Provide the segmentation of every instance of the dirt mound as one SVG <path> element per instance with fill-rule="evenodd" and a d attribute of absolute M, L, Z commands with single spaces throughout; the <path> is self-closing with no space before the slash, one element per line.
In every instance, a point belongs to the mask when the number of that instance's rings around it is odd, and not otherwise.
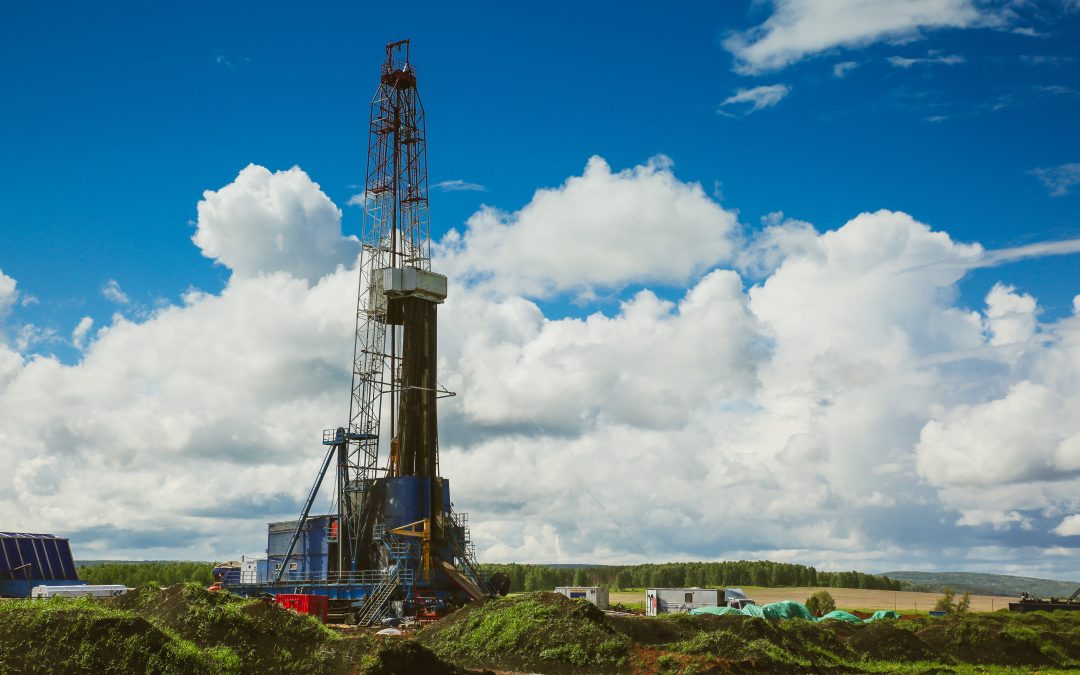
<path fill-rule="evenodd" d="M 61 599 L 45 601 L 12 601 L 0 603 L 0 672 L 52 673 L 56 672 L 73 673 L 129 672 L 134 673 L 219 673 L 238 672 L 238 663 L 232 654 L 223 651 L 205 652 L 189 642 L 170 635 L 145 619 L 128 613 L 104 608 L 89 599 L 72 600 Z"/>
<path fill-rule="evenodd" d="M 933 656 L 933 650 L 911 631 L 893 625 L 889 622 L 873 622 L 865 625 L 855 625 L 845 624 L 841 630 L 848 633 L 847 644 L 854 651 L 872 660 L 910 662 L 927 660 Z"/>
<path fill-rule="evenodd" d="M 991 615 L 946 617 L 929 625 L 916 633 L 919 639 L 940 655 L 952 658 L 962 663 L 1010 666 L 1032 666 L 1051 665 L 1054 661 L 1042 652 L 1040 635 L 1033 630 L 1020 628 L 1012 624 L 1007 617 L 1000 621 Z"/>
<path fill-rule="evenodd" d="M 446 662 L 414 640 L 391 639 L 383 642 L 377 652 L 365 662 L 363 671 L 365 675 L 403 675 L 411 673 L 423 673 L 427 675 L 462 675 L 473 672 Z"/>
<path fill-rule="evenodd" d="M 703 631 L 715 630 L 732 624 L 732 619 L 737 621 L 743 617 L 726 617 L 711 615 L 672 614 L 656 617 L 613 615 L 608 617 L 611 625 L 637 643 L 645 645 L 657 645 L 668 644 L 692 638 Z"/>
<path fill-rule="evenodd" d="M 246 670 L 265 672 L 295 672 L 301 664 L 315 672 L 332 671 L 338 659 L 335 648 L 331 644 L 338 636 L 314 619 L 262 601 L 245 599 L 228 593 L 207 591 L 198 584 L 186 584 L 163 589 L 145 588 L 110 601 L 117 607 L 133 611 L 142 617 L 195 643 L 202 648 L 227 648 L 238 656 Z"/>
<path fill-rule="evenodd" d="M 591 672 L 619 670 L 627 664 L 630 654 L 631 640 L 615 628 L 603 612 L 585 600 L 572 600 L 554 593 L 531 593 L 525 595 L 486 599 L 469 605 L 419 633 L 418 640 L 438 655 L 461 664 L 549 673 L 564 672 Z"/>
<path fill-rule="evenodd" d="M 223 592 L 208 592 L 197 583 L 163 589 L 146 587 L 114 599 L 97 601 L 90 598 L 0 603 L 0 672 L 248 673 L 295 673 L 336 675 L 350 673 L 461 673 L 466 671 L 443 661 L 416 642 L 395 639 L 383 641 L 361 631 L 342 637 L 313 618 L 265 602 L 245 599 Z"/>

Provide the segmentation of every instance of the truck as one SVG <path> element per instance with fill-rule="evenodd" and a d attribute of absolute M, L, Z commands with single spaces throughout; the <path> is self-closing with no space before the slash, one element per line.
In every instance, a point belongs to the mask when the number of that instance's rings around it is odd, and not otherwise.
<path fill-rule="evenodd" d="M 754 600 L 749 598 L 741 588 L 725 588 L 722 592 L 721 600 L 724 606 L 741 609 L 747 606 L 756 604 Z"/>

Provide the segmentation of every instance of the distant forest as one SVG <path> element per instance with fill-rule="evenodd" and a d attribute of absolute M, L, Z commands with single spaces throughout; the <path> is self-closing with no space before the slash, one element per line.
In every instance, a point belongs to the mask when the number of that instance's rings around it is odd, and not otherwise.
<path fill-rule="evenodd" d="M 1037 597 L 1068 597 L 1080 586 L 1080 582 L 1042 579 L 1037 578 L 983 573 L 898 571 L 888 573 L 892 578 L 901 580 L 904 590 L 939 592 L 948 587 L 958 592 L 967 592 L 978 595 L 1018 596 L 1025 592 Z"/>
<path fill-rule="evenodd" d="M 91 584 L 122 584 L 132 588 L 147 585 L 169 586 L 188 581 L 195 581 L 209 585 L 213 583 L 212 570 L 214 564 L 205 562 L 177 561 L 113 562 L 77 562 L 77 571 L 79 578 Z"/>
<path fill-rule="evenodd" d="M 739 561 L 735 562 L 703 562 L 648 564 L 625 566 L 560 566 L 509 564 L 488 564 L 480 566 L 484 576 L 502 572 L 510 575 L 512 592 L 547 590 L 566 585 L 601 586 L 618 589 L 654 587 L 797 586 L 901 590 L 901 582 L 888 577 L 853 571 L 843 572 L 824 572 L 803 565 L 765 561 Z M 79 562 L 77 569 L 80 578 L 92 584 L 123 584 L 132 588 L 148 584 L 168 586 L 187 581 L 196 581 L 208 585 L 212 583 L 212 563 L 182 561 L 113 562 Z"/>
<path fill-rule="evenodd" d="M 558 586 L 576 585 L 583 586 L 603 586 L 616 589 L 658 587 L 711 587 L 742 586 L 783 587 L 787 586 L 852 588 L 886 590 L 900 590 L 901 583 L 888 577 L 853 571 L 841 572 L 826 572 L 798 564 L 763 561 L 738 561 L 734 562 L 702 562 L 646 564 L 627 566 L 558 566 L 507 564 L 488 564 L 480 566 L 486 575 L 502 572 L 510 575 L 512 592 L 543 590 L 550 590 Z"/>

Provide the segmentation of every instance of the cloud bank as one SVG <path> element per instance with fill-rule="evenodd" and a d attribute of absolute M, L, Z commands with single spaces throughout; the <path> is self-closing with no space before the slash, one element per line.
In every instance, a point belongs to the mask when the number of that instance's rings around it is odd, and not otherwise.
<path fill-rule="evenodd" d="M 434 268 L 451 276 L 450 298 L 440 309 L 440 380 L 460 395 L 440 407 L 441 464 L 460 510 L 470 511 L 481 559 L 555 562 L 643 560 L 641 552 L 581 488 L 581 480 L 654 559 L 766 557 L 835 568 L 945 567 L 1072 576 L 1076 557 L 1046 554 L 1075 548 L 1080 527 L 1080 297 L 1071 316 L 1044 323 L 1036 298 L 1003 284 L 991 287 L 979 308 L 957 305 L 957 282 L 989 254 L 978 244 L 962 243 L 905 213 L 884 210 L 860 214 L 827 230 L 779 216 L 748 238 L 734 215 L 660 157 L 618 172 L 595 156 L 583 171 L 511 212 L 485 207 L 438 242 Z M 252 165 L 200 203 L 195 242 L 233 275 L 220 294 L 193 291 L 140 322 L 118 316 L 92 333 L 89 321 L 74 330 L 85 348 L 77 364 L 19 350 L 10 339 L 0 342 L 0 459 L 13 469 L 0 477 L 0 514 L 12 529 L 71 534 L 79 557 L 222 558 L 262 551 L 267 520 L 294 517 L 320 461 L 319 430 L 340 423 L 346 412 L 355 291 L 355 241 L 342 235 L 337 208 L 300 169 L 276 173 Z M 0 316 L 15 310 L 15 280 L 0 274 Z M 582 304 L 570 317 L 558 310 L 568 298 Z"/>

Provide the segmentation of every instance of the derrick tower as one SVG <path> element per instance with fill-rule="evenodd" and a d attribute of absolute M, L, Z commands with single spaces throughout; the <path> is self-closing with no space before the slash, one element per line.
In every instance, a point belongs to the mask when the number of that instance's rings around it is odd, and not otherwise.
<path fill-rule="evenodd" d="M 436 306 L 446 298 L 446 278 L 430 271 L 429 203 L 424 110 L 417 88 L 416 72 L 409 58 L 409 40 L 387 44 L 379 85 L 371 105 L 364 205 L 363 251 L 359 283 L 348 434 L 338 448 L 337 498 L 341 523 L 340 569 L 359 569 L 373 564 L 365 552 L 376 509 L 373 490 L 376 477 L 414 476 L 428 478 L 438 477 L 436 400 L 439 390 L 436 378 Z M 386 464 L 379 466 L 380 450 L 385 452 Z"/>
<path fill-rule="evenodd" d="M 447 278 L 431 270 L 424 110 L 417 89 L 416 72 L 409 58 L 409 40 L 388 43 L 370 113 L 362 237 L 348 424 L 323 431 L 325 458 L 298 520 L 269 524 L 266 572 L 254 571 L 254 581 L 228 584 L 240 593 L 315 593 L 330 597 L 330 610 L 367 626 L 388 611 L 417 613 L 508 590 L 509 578 L 481 579 L 465 514 L 453 512 L 448 481 L 439 475 L 436 403 L 439 397 L 452 395 L 437 382 L 437 306 L 447 298 Z M 335 476 L 332 514 L 309 515 L 321 486 L 331 471 Z"/>

